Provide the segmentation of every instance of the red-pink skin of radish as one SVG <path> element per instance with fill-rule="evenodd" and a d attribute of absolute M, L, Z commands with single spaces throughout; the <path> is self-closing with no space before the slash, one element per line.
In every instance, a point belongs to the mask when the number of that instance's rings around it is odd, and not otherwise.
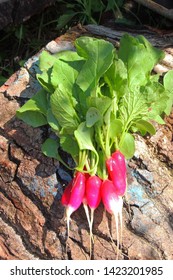
<path fill-rule="evenodd" d="M 115 191 L 115 188 L 112 181 L 108 179 L 107 179 L 103 181 L 101 188 L 101 195 L 102 201 L 107 211 L 111 214 L 120 213 L 120 212 L 122 208 L 122 199 L 120 195 L 119 197 Z"/>
<path fill-rule="evenodd" d="M 67 206 L 69 202 L 71 194 L 72 187 L 73 181 L 72 179 L 65 189 L 61 198 L 61 201 L 62 205 Z"/>
<path fill-rule="evenodd" d="M 89 177 L 86 182 L 86 190 L 85 194 L 87 203 L 90 208 L 92 209 L 96 209 L 100 203 L 101 199 L 101 189 L 102 181 L 98 176 L 94 175 Z"/>
<path fill-rule="evenodd" d="M 126 188 L 126 175 L 124 171 L 117 161 L 112 157 L 111 157 L 106 160 L 107 171 L 108 169 L 109 176 L 113 182 L 117 195 L 123 196 L 125 194 Z"/>
<path fill-rule="evenodd" d="M 124 155 L 118 150 L 117 150 L 113 153 L 112 154 L 112 158 L 115 159 L 115 160 L 119 166 L 122 171 L 122 172 L 124 175 L 125 178 L 126 176 L 126 172 L 127 174 L 126 167 L 126 163 Z"/>
<path fill-rule="evenodd" d="M 86 178 L 84 174 L 84 173 L 77 171 L 73 180 L 73 182 L 70 197 L 69 201 L 67 206 L 74 210 L 73 211 L 77 210 L 80 206 L 83 200 L 85 193 L 85 184 Z"/>

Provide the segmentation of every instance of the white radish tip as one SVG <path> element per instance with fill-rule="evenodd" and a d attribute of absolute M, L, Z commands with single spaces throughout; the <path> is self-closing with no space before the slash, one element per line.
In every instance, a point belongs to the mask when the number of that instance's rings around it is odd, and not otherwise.
<path fill-rule="evenodd" d="M 117 214 L 122 211 L 123 204 L 123 200 L 121 196 L 118 196 L 116 202 L 114 198 L 113 197 L 110 201 L 110 208 L 112 211 L 111 210 L 112 214 L 113 214 L 117 213 Z"/>
<path fill-rule="evenodd" d="M 67 206 L 66 209 L 66 216 L 67 220 L 71 220 L 70 219 L 71 214 L 76 210 L 72 207 L 70 206 Z"/>

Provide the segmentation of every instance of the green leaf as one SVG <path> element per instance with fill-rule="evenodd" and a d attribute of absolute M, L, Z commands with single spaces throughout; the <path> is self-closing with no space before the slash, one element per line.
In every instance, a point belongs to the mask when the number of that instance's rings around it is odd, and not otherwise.
<path fill-rule="evenodd" d="M 48 107 L 48 103 L 47 96 L 46 92 L 43 90 L 41 90 L 38 92 L 29 100 L 19 109 L 18 109 L 16 113 L 17 117 L 33 127 L 38 127 L 47 124 L 46 115 Z"/>
<path fill-rule="evenodd" d="M 98 154 L 94 146 L 92 141 L 93 137 L 93 131 L 92 127 L 90 128 L 89 128 L 86 126 L 86 122 L 82 122 L 74 132 L 74 134 L 78 144 L 80 150 L 88 150 L 92 151 L 95 155 L 96 157 L 96 161 L 95 166 L 97 166 L 99 158 L 98 159 Z"/>
<path fill-rule="evenodd" d="M 46 71 L 44 71 L 40 74 L 38 74 L 36 75 L 37 79 L 42 87 L 43 87 L 43 89 L 50 93 L 54 92 L 54 88 L 51 83 L 51 79 L 50 79 L 52 68 L 51 68 Z"/>
<path fill-rule="evenodd" d="M 26 111 L 37 111 L 43 113 L 45 116 L 48 108 L 48 104 L 47 93 L 42 89 L 39 91 L 30 99 L 16 112 L 18 112 L 22 113 Z"/>
<path fill-rule="evenodd" d="M 157 48 L 152 46 L 150 42 L 142 35 L 139 35 L 138 34 L 137 39 L 140 43 L 144 45 L 147 52 L 147 58 L 148 68 L 149 72 L 151 68 L 151 71 L 155 65 L 161 60 L 163 59 L 165 55 L 164 51 L 161 50 Z M 150 60 L 150 65 L 149 63 Z"/>
<path fill-rule="evenodd" d="M 146 60 L 146 52 L 144 47 L 143 44 L 139 44 L 138 40 L 135 38 L 127 34 L 126 34 L 121 38 L 120 43 L 120 47 L 118 53 L 118 57 L 123 61 L 127 68 L 128 78 L 128 84 L 130 89 L 139 85 L 145 84 L 146 80 L 146 72 L 148 72 L 148 69 L 143 69 L 147 66 L 141 67 L 143 61 L 145 61 L 146 66 L 147 65 Z"/>
<path fill-rule="evenodd" d="M 64 62 L 69 62 L 69 63 L 74 61 L 74 62 L 83 60 L 82 59 L 77 53 L 77 52 L 73 50 L 63 50 L 61 51 L 60 51 L 54 54 L 54 56 L 55 56 L 57 60 L 66 61 Z"/>
<path fill-rule="evenodd" d="M 152 70 L 155 64 L 162 58 L 163 58 L 164 54 L 163 52 L 151 46 L 151 44 L 142 36 L 138 36 L 135 38 L 127 34 L 126 34 L 121 38 L 120 43 L 120 47 L 118 53 L 118 57 L 123 61 L 127 68 L 128 78 L 128 84 L 130 89 L 133 89 L 140 86 L 144 85 L 147 81 Z"/>
<path fill-rule="evenodd" d="M 102 97 L 94 96 L 91 94 L 88 98 L 87 100 L 89 108 L 90 107 L 96 107 L 99 111 L 101 116 L 103 116 L 108 109 L 111 105 L 112 103 L 112 99 L 106 96 L 100 96 Z"/>
<path fill-rule="evenodd" d="M 73 96 L 75 100 L 76 104 L 74 104 L 75 109 L 81 121 L 84 121 L 86 116 L 86 112 L 87 112 L 89 106 L 87 105 L 87 101 L 85 91 L 84 93 L 76 83 L 73 88 Z"/>
<path fill-rule="evenodd" d="M 146 101 L 148 105 L 148 113 L 147 115 L 148 119 L 155 120 L 156 120 L 157 116 L 161 115 L 165 110 L 167 106 L 169 97 L 163 86 L 159 83 L 158 83 L 152 82 L 154 83 L 149 83 L 147 87 L 145 89 L 145 93 Z"/>
<path fill-rule="evenodd" d="M 164 76 L 163 82 L 164 86 L 165 89 L 171 91 L 169 92 L 173 92 L 173 70 L 171 70 L 167 72 Z"/>
<path fill-rule="evenodd" d="M 39 67 L 42 72 L 44 71 L 48 71 L 54 64 L 57 59 L 56 57 L 52 55 L 47 51 L 43 51 L 40 56 L 39 59 Z"/>
<path fill-rule="evenodd" d="M 46 155 L 48 157 L 55 158 L 53 159 L 58 159 L 59 157 L 58 150 L 59 146 L 59 142 L 57 140 L 50 138 L 49 138 L 42 144 L 42 148 L 41 149 L 44 155 Z"/>
<path fill-rule="evenodd" d="M 122 153 L 126 158 L 127 159 L 128 159 L 132 158 L 135 152 L 135 144 L 134 137 L 129 133 L 125 133 L 123 137 L 123 140 L 120 146 L 119 147 L 119 148 Z"/>
<path fill-rule="evenodd" d="M 98 12 L 102 12 L 103 11 L 105 7 L 102 1 L 100 0 L 96 0 L 98 1 L 91 1 L 91 8 L 92 12 L 95 12 L 93 13 Z"/>
<path fill-rule="evenodd" d="M 51 128 L 57 133 L 60 131 L 60 126 L 57 120 L 53 114 L 51 108 L 49 108 L 47 112 L 47 121 Z"/>
<path fill-rule="evenodd" d="M 152 135 L 154 135 L 156 132 L 156 130 L 154 126 L 149 122 L 145 120 L 141 120 L 143 119 L 140 120 L 135 123 L 135 125 L 141 133 L 143 135 L 145 135 L 146 132 L 148 132 Z"/>
<path fill-rule="evenodd" d="M 78 12 L 74 12 L 73 10 L 69 10 L 64 13 L 66 14 L 61 15 L 58 19 L 58 23 L 56 27 L 57 29 L 58 30 L 59 30 L 66 26 L 66 24 L 68 24 L 72 19 L 72 18 L 78 14 Z"/>
<path fill-rule="evenodd" d="M 80 150 L 91 150 L 95 151 L 95 149 L 92 142 L 92 136 L 93 132 L 92 128 L 88 128 L 86 125 L 86 122 L 82 122 L 74 132 L 75 137 L 78 143 Z"/>
<path fill-rule="evenodd" d="M 109 69 L 106 72 L 104 76 L 106 82 L 109 86 L 111 91 L 112 91 L 112 96 L 116 95 L 118 99 L 122 96 L 124 95 L 124 94 L 127 90 L 127 69 L 124 64 L 122 60 L 118 59 L 115 59 L 113 63 Z"/>
<path fill-rule="evenodd" d="M 46 51 L 43 51 L 40 56 L 39 59 L 39 67 L 42 73 L 39 73 L 36 75 L 37 79 L 43 88 L 50 93 L 51 93 L 55 90 L 54 89 L 51 83 L 51 76 L 52 68 L 55 63 L 57 60 L 57 59 L 55 55 L 52 55 Z"/>
<path fill-rule="evenodd" d="M 97 122 L 100 120 L 101 120 L 101 115 L 98 109 L 94 107 L 90 107 L 87 112 L 86 115 L 86 125 L 87 127 L 91 127 Z"/>
<path fill-rule="evenodd" d="M 83 66 L 77 78 L 76 82 L 84 92 L 88 90 L 89 91 L 96 87 L 101 76 L 105 73 L 112 63 L 114 55 L 113 51 L 114 49 L 113 45 L 111 43 L 107 42 L 104 40 L 94 38 L 86 37 L 84 37 L 86 36 L 78 38 L 75 42 L 75 44 L 77 51 L 78 54 L 86 59 L 86 61 Z"/>
<path fill-rule="evenodd" d="M 70 168 L 63 160 L 59 154 L 58 149 L 60 145 L 59 146 L 59 142 L 58 139 L 56 139 L 48 138 L 42 145 L 41 149 L 43 154 L 48 157 L 53 158 L 59 161 L 60 162 L 66 167 L 71 170 L 74 168 Z"/>
<path fill-rule="evenodd" d="M 70 135 L 62 135 L 60 138 L 60 144 L 63 150 L 71 155 L 73 159 L 77 158 L 79 155 L 79 148 L 75 138 Z"/>
<path fill-rule="evenodd" d="M 122 121 L 120 119 L 116 119 L 115 115 L 113 114 L 111 114 L 110 120 L 109 133 L 109 137 L 114 140 L 114 139 L 122 133 L 123 125 Z"/>
<path fill-rule="evenodd" d="M 62 87 L 64 88 L 70 92 L 73 92 L 73 88 L 78 74 L 84 63 L 84 62 L 80 56 L 75 52 L 71 51 L 68 51 L 67 53 L 63 55 L 58 59 L 56 61 L 53 66 L 53 68 L 51 74 L 51 83 L 55 89 L 59 86 L 61 85 L 61 89 Z"/>
<path fill-rule="evenodd" d="M 58 122 L 60 126 L 66 129 L 66 132 L 70 133 L 68 134 L 73 134 L 74 131 L 74 129 L 75 131 L 79 124 L 78 117 L 74 108 L 74 106 L 71 98 L 67 91 L 62 91 L 58 88 L 57 88 L 50 98 L 50 102 L 53 115 L 54 115 Z"/>
<path fill-rule="evenodd" d="M 173 104 L 173 70 L 171 70 L 167 72 L 164 77 L 163 81 L 164 87 L 168 93 L 169 99 L 168 97 L 167 105 L 164 111 L 168 116 L 171 112 Z"/>
<path fill-rule="evenodd" d="M 106 160 L 106 157 L 104 153 L 102 153 L 104 152 L 100 150 L 99 152 L 98 150 L 99 162 L 97 168 L 97 175 L 103 180 L 107 178 L 107 173 L 105 172 L 106 170 L 105 164 Z"/>
<path fill-rule="evenodd" d="M 135 122 L 148 114 L 148 106 L 146 105 L 146 101 L 144 95 L 140 92 L 130 92 L 130 91 L 126 93 L 125 94 L 121 100 L 121 102 L 119 105 L 119 114 L 120 114 L 119 118 L 123 121 L 123 125 L 128 127 L 130 130 L 130 123 L 131 125 L 134 121 Z"/>
<path fill-rule="evenodd" d="M 165 124 L 165 122 L 162 118 L 161 116 L 157 115 L 156 115 L 154 119 L 157 123 L 161 124 Z"/>
<path fill-rule="evenodd" d="M 47 120 L 45 116 L 41 113 L 36 111 L 26 111 L 22 113 L 20 113 L 19 111 L 15 114 L 17 114 L 17 117 L 25 122 L 29 125 L 35 128 L 47 124 Z"/>

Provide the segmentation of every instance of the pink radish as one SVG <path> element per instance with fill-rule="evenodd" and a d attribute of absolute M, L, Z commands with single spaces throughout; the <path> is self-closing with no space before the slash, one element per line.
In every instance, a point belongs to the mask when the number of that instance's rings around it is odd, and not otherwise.
<path fill-rule="evenodd" d="M 92 223 L 91 224 L 93 223 L 93 219 L 94 211 L 99 205 L 101 200 L 101 187 L 102 181 L 98 176 L 94 175 L 89 178 L 86 183 L 86 197 L 87 203 L 91 210 L 91 219 Z"/>
<path fill-rule="evenodd" d="M 113 215 L 114 215 L 115 219 L 116 226 L 117 242 L 117 260 L 118 258 L 118 254 L 119 246 L 120 242 L 118 241 L 122 239 L 122 212 L 123 202 L 122 197 L 117 195 L 114 185 L 112 181 L 108 179 L 107 179 L 103 181 L 101 188 L 101 196 L 104 206 L 109 213 Z M 119 221 L 120 223 L 120 239 L 119 236 Z"/>
<path fill-rule="evenodd" d="M 126 168 L 126 164 L 124 155 L 118 150 L 117 150 L 113 153 L 112 154 L 112 158 L 115 159 L 115 160 L 119 166 L 121 170 L 124 175 L 125 178 L 126 176 L 126 172 L 127 174 Z"/>
<path fill-rule="evenodd" d="M 90 259 L 91 257 L 91 250 L 92 246 L 91 239 L 93 238 L 92 231 L 93 222 L 94 216 L 94 212 L 95 210 L 98 206 L 101 200 L 101 187 L 102 181 L 98 176 L 94 175 L 88 178 L 86 182 L 85 202 L 90 207 L 91 211 L 91 219 L 89 220 L 90 236 Z"/>
<path fill-rule="evenodd" d="M 102 181 L 98 176 L 94 175 L 94 176 L 89 177 L 87 181 L 86 182 L 86 195 L 87 203 L 92 210 L 93 208 L 93 210 L 97 208 L 101 200 L 101 187 Z"/>
<path fill-rule="evenodd" d="M 63 198 L 63 195 L 62 198 L 62 202 L 66 208 L 67 230 L 68 235 L 69 237 L 69 223 L 71 214 L 79 208 L 82 203 L 84 197 L 85 191 L 85 175 L 81 172 L 77 171 L 72 181 L 72 185 L 68 185 L 68 189 L 66 191 Z"/>
<path fill-rule="evenodd" d="M 112 180 L 115 187 L 115 192 L 116 190 L 117 195 L 123 196 L 125 194 L 126 188 L 126 170 L 124 164 L 124 162 L 118 161 L 117 158 L 115 158 L 111 157 L 106 160 L 106 164 L 109 175 L 111 179 Z"/>
<path fill-rule="evenodd" d="M 83 205 L 87 219 L 89 226 L 90 229 L 90 220 L 88 207 L 86 195 L 86 187 L 85 189 L 85 193 L 83 199 Z M 89 173 L 84 173 L 85 175 L 85 180 L 87 183 L 87 179 L 88 180 L 90 176 Z M 84 170 L 86 170 L 85 168 Z"/>
<path fill-rule="evenodd" d="M 91 228 L 92 228 L 94 213 L 94 211 L 98 206 L 101 200 L 101 187 L 102 181 L 98 176 L 94 175 L 94 176 L 89 177 L 87 181 L 86 182 L 86 199 L 87 203 L 91 210 Z"/>
<path fill-rule="evenodd" d="M 65 189 L 61 198 L 61 201 L 62 205 L 67 206 L 68 206 L 68 205 L 70 198 L 72 188 L 73 182 L 73 181 L 72 179 Z"/>

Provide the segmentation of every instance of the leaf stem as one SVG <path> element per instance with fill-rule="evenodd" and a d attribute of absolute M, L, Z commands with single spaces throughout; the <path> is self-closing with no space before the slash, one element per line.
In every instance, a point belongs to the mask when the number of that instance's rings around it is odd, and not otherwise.
<path fill-rule="evenodd" d="M 85 163 L 86 163 L 86 159 L 87 155 L 86 150 L 80 150 L 79 153 L 79 162 L 78 169 L 82 171 L 83 171 Z"/>
<path fill-rule="evenodd" d="M 105 151 L 106 157 L 107 159 L 110 155 L 110 150 L 109 139 L 110 141 L 109 136 L 109 125 L 106 130 L 105 145 Z"/>
<path fill-rule="evenodd" d="M 119 143 L 119 148 L 121 146 L 124 140 L 125 134 L 126 133 L 129 131 L 131 125 L 131 121 L 130 118 L 129 118 L 126 123 L 123 130 Z"/>

